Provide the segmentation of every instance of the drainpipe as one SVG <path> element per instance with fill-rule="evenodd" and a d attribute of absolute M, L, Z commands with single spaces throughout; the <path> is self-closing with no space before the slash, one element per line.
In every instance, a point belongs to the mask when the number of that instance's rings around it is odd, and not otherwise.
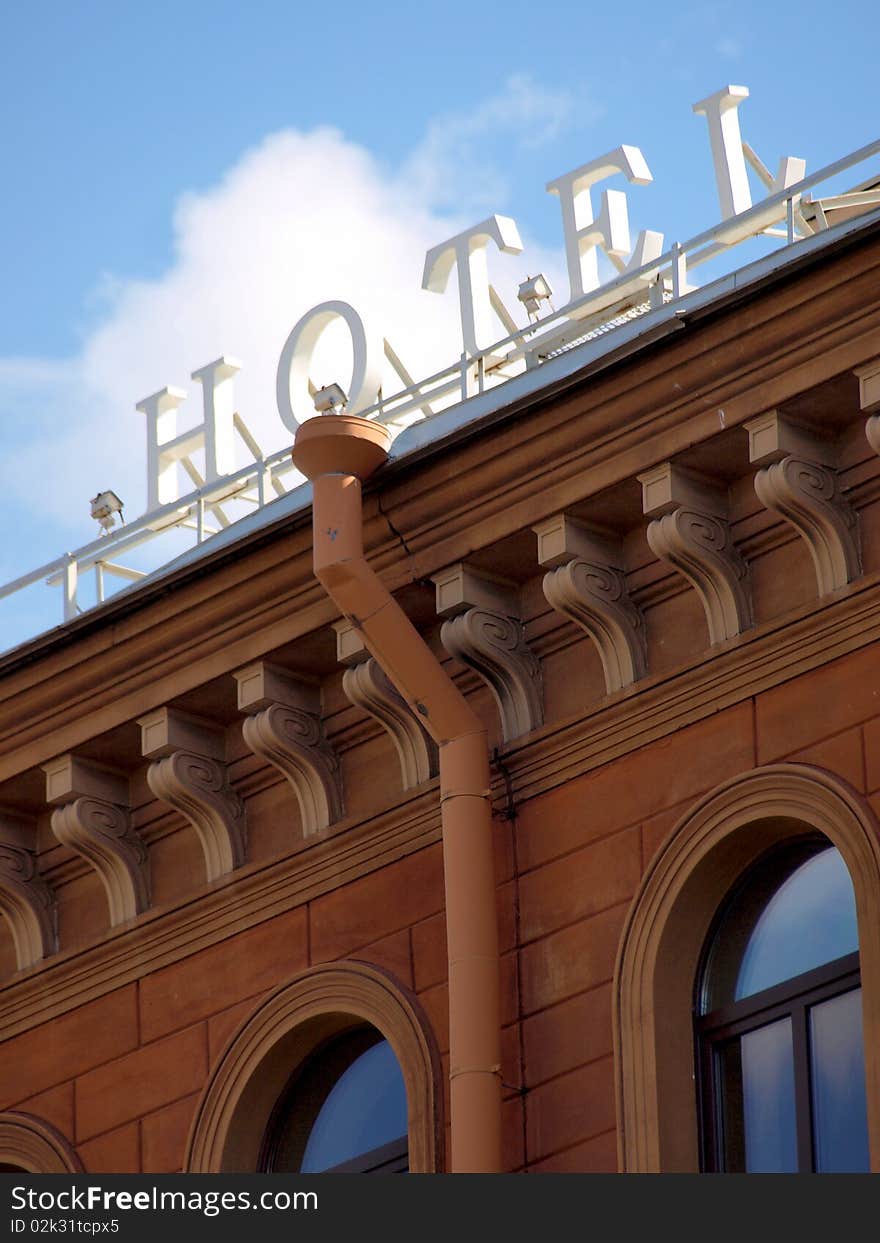
<path fill-rule="evenodd" d="M 451 1167 L 454 1173 L 501 1173 L 500 983 L 491 823 L 489 756 L 486 731 L 401 609 L 366 562 L 363 551 L 361 483 L 386 461 L 391 436 L 383 425 L 343 413 L 315 417 L 299 426 L 293 450 L 294 465 L 313 482 L 314 571 L 317 577 L 344 616 L 357 628 L 365 645 L 423 723 L 439 748 L 441 813 L 449 970 Z"/>

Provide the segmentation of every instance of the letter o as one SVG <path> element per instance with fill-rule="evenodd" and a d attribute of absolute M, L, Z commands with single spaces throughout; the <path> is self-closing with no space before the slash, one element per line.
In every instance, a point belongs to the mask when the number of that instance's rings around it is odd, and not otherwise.
<path fill-rule="evenodd" d="M 368 332 L 360 315 L 350 304 L 340 301 L 328 301 L 314 307 L 299 320 L 286 340 L 279 359 L 276 384 L 276 397 L 279 414 L 285 427 L 295 433 L 299 424 L 315 413 L 309 390 L 309 368 L 314 350 L 327 327 L 335 320 L 341 318 L 347 324 L 351 337 L 353 353 L 352 377 L 346 407 L 346 413 L 357 414 L 376 402 L 381 384 L 381 341 Z"/>

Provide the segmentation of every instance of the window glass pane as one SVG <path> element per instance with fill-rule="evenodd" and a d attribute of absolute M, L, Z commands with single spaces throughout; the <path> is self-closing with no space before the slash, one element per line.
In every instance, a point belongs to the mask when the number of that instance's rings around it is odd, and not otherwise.
<path fill-rule="evenodd" d="M 737 977 L 734 998 L 739 1000 L 855 951 L 858 947 L 854 893 L 848 872 L 840 854 L 832 848 L 814 856 L 803 863 L 778 887 L 757 918 L 745 949 Z"/>
<path fill-rule="evenodd" d="M 731 1172 L 797 1172 L 797 1150 L 794 1073 L 790 1019 L 786 1018 L 746 1034 L 722 1049 L 720 1070 L 722 1085 L 725 1169 Z"/>
<path fill-rule="evenodd" d="M 804 842 L 772 853 L 750 872 L 727 906 L 713 938 L 701 990 L 700 1012 L 704 1014 L 733 1001 L 738 1001 L 858 950 L 854 892 L 844 861 L 835 848 Z"/>
<path fill-rule="evenodd" d="M 861 989 L 856 989 L 810 1008 L 815 1158 L 817 1172 L 868 1172 L 869 1166 L 862 1028 Z"/>
<path fill-rule="evenodd" d="M 310 1133 L 300 1169 L 305 1173 L 325 1170 L 407 1134 L 407 1108 L 405 1088 L 399 1065 L 388 1041 L 383 1040 L 366 1050 L 342 1074 L 326 1098 Z"/>

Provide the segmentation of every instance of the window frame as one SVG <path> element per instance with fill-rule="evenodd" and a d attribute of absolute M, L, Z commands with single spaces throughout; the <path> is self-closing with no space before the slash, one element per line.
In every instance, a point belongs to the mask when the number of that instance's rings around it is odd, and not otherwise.
<path fill-rule="evenodd" d="M 363 961 L 347 960 L 311 967 L 278 988 L 258 1004 L 233 1033 L 219 1057 L 197 1103 L 183 1168 L 188 1173 L 250 1173 L 258 1170 L 262 1141 L 271 1112 L 293 1069 L 302 1064 L 325 1039 L 361 1022 L 377 1028 L 391 1044 L 403 1073 L 408 1105 L 409 1169 L 414 1173 L 443 1172 L 445 1123 L 442 1063 L 434 1031 L 413 993 L 389 972 Z"/>
<path fill-rule="evenodd" d="M 791 1018 L 798 1172 L 815 1172 L 815 1164 L 810 1059 L 809 1012 L 811 1007 L 861 987 L 859 951 L 849 954 L 738 1001 L 730 1002 L 708 1013 L 695 1015 L 695 1033 L 702 1172 L 726 1172 L 724 1125 L 724 1112 L 718 1080 L 717 1051 L 723 1046 L 742 1036 L 785 1018 Z"/>
<path fill-rule="evenodd" d="M 309 1103 L 304 1114 L 299 1159 L 301 1165 L 311 1133 L 334 1086 L 345 1072 L 361 1055 L 386 1040 L 382 1032 L 368 1024 L 360 1024 L 338 1032 L 320 1045 L 294 1070 L 274 1106 L 264 1134 L 259 1161 L 259 1171 L 265 1173 L 291 1173 L 278 1163 L 280 1151 L 292 1116 L 301 1111 L 300 1094 L 304 1080 L 312 1083 L 320 1079 L 320 1063 L 332 1058 L 331 1078 L 322 1097 Z M 388 1142 L 374 1147 L 318 1173 L 376 1173 L 408 1171 L 409 1149 L 408 1132 Z"/>
<path fill-rule="evenodd" d="M 717 911 L 744 872 L 772 847 L 808 834 L 821 834 L 838 849 L 849 872 L 855 894 L 861 961 L 865 1078 L 871 1170 L 880 1173 L 880 825 L 871 804 L 846 781 L 823 768 L 796 761 L 762 766 L 728 780 L 699 798 L 671 829 L 647 865 L 622 929 L 613 983 L 613 1023 L 617 1103 L 619 1168 L 625 1172 L 699 1172 L 700 1164 L 699 1128 L 695 1074 L 693 999 L 703 949 Z"/>

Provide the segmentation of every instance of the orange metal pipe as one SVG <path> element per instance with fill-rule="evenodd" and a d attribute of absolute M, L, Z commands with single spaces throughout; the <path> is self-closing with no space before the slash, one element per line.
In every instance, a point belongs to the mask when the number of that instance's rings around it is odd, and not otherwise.
<path fill-rule="evenodd" d="M 365 644 L 439 746 L 442 829 L 449 971 L 451 1155 L 451 1172 L 501 1173 L 500 981 L 492 840 L 488 743 L 485 729 L 391 595 L 367 564 L 363 554 L 361 484 L 386 458 L 389 439 L 386 429 L 376 423 L 344 415 L 317 417 L 299 427 L 293 451 L 294 464 L 313 481 L 314 568 L 317 577 L 341 611 L 358 629 Z"/>

